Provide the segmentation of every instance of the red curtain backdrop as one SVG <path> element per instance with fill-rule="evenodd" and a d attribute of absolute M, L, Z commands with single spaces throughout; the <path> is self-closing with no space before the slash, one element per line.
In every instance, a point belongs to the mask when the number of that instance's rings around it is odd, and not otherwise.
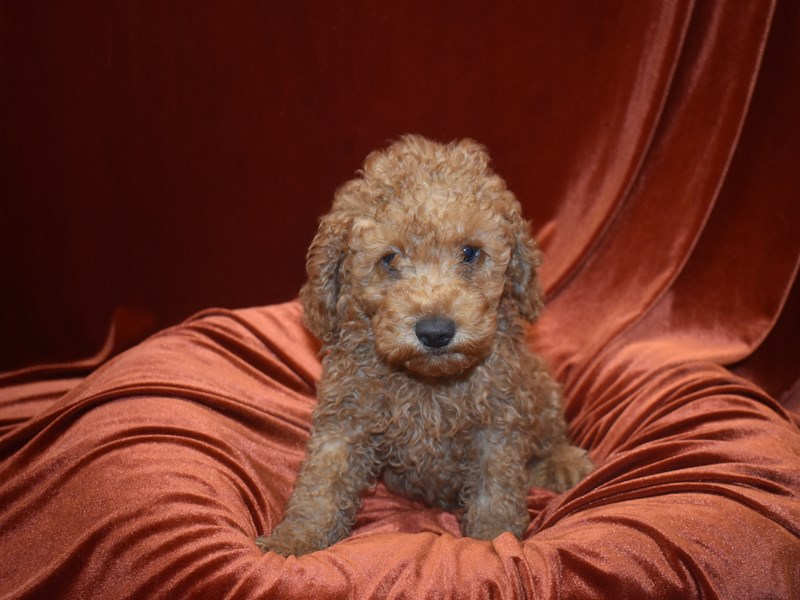
<path fill-rule="evenodd" d="M 4 284 L 0 320 L 0 568 L 0 597 L 557 598 L 800 598 L 800 293 L 800 117 L 800 2 L 544 1 L 512 4 L 489 3 L 277 2 L 8 2 L 0 5 L 0 279 Z M 532 488 L 528 499 L 532 522 L 522 541 L 505 534 L 491 543 L 462 538 L 454 516 L 392 495 L 381 485 L 365 499 L 352 539 L 301 559 L 262 555 L 252 541 L 279 521 L 303 454 L 319 369 L 315 344 L 302 327 L 295 295 L 304 277 L 304 252 L 336 186 L 350 178 L 368 152 L 407 131 L 443 140 L 471 136 L 489 147 L 496 168 L 519 197 L 545 251 L 546 311 L 529 336 L 565 387 L 572 435 L 592 456 L 599 469 L 565 496 Z"/>

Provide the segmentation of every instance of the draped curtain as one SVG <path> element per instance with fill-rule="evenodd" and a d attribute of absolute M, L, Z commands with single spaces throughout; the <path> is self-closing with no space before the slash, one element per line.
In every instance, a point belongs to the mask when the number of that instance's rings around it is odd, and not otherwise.
<path fill-rule="evenodd" d="M 253 539 L 279 522 L 304 452 L 319 369 L 317 344 L 303 328 L 297 301 L 246 309 L 210 309 L 139 342 L 151 323 L 139 312 L 119 311 L 102 350 L 87 360 L 24 367 L 0 376 L 0 598 L 99 597 L 362 598 L 789 598 L 800 597 L 800 341 L 800 170 L 800 4 L 789 1 L 717 2 L 533 2 L 512 8 L 467 2 L 461 9 L 360 2 L 348 7 L 201 3 L 170 21 L 174 37 L 212 31 L 210 73 L 220 64 L 241 76 L 196 103 L 233 126 L 211 141 L 248 141 L 232 174 L 256 176 L 257 168 L 245 151 L 271 147 L 269 158 L 289 173 L 261 196 L 288 190 L 293 176 L 304 191 L 328 188 L 327 196 L 281 206 L 273 237 L 253 241 L 270 258 L 246 259 L 247 279 L 272 277 L 268 266 L 289 252 L 301 272 L 304 240 L 293 234 L 287 219 L 305 219 L 307 230 L 327 207 L 336 177 L 345 180 L 368 150 L 407 130 L 442 138 L 471 136 L 488 145 L 497 169 L 519 197 L 545 251 L 546 310 L 528 335 L 564 386 L 572 437 L 593 457 L 598 469 L 566 495 L 532 488 L 527 499 L 532 522 L 521 541 L 506 533 L 490 543 L 462 537 L 455 516 L 391 494 L 380 484 L 365 497 L 352 537 L 320 553 L 289 559 L 258 552 Z M 200 203 L 208 176 L 201 167 L 227 154 L 193 147 L 199 142 L 189 129 L 167 135 L 156 149 L 160 179 L 151 180 L 157 203 L 191 170 Z M 217 208 L 165 207 L 176 236 L 133 220 L 167 246 L 181 242 L 177 215 L 185 214 L 195 229 L 202 219 L 218 219 L 230 236 L 259 234 L 246 223 L 237 231 Z M 231 95 L 250 110 L 294 107 L 258 146 L 230 112 Z M 126 30 L 131 46 L 154 47 L 139 5 L 116 3 L 111 38 Z M 7 189 L 24 196 L 26 149 L 17 126 L 1 116 L 5 138 L 22 144 L 2 172 Z M 119 149 L 98 177 L 144 175 L 146 151 Z M 298 69 L 275 67 L 254 98 L 242 98 L 248 78 L 259 79 L 265 45 L 278 50 L 269 59 Z M 154 71 L 164 75 L 198 50 L 189 44 Z M 151 297 L 155 313 L 181 291 L 161 272 L 168 293 Z M 4 6 L 0 25 L 12 40 L 21 15 Z M 164 76 L 164 102 L 189 91 Z M 267 178 L 230 183 L 234 194 L 252 190 Z M 252 50 L 240 64 L 224 51 L 231 46 Z M 143 54 L 129 65 L 133 79 L 149 64 Z M 149 185 L 131 180 L 128 203 Z M 140 123 L 144 137 L 169 124 Z M 166 114 L 153 107 L 127 119 Z M 16 309 L 23 311 L 28 288 L 22 287 Z M 237 270 L 239 256 L 225 256 L 229 270 Z M 185 84 L 202 75 L 174 72 Z M 120 234 L 127 244 L 137 237 L 128 229 Z M 273 274 L 277 287 L 294 281 Z M 134 155 L 134 166 L 113 165 Z"/>

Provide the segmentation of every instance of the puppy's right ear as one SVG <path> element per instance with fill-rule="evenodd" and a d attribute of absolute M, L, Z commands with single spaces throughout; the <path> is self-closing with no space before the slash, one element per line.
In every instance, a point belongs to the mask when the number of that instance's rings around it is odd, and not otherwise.
<path fill-rule="evenodd" d="M 308 250 L 306 267 L 307 273 L 307 280 L 300 291 L 300 298 L 304 311 L 304 321 L 307 328 L 323 342 L 331 342 L 338 327 L 337 303 L 341 292 L 341 269 L 345 254 L 345 247 L 350 228 L 350 220 L 344 211 L 334 210 L 322 218 L 318 231 Z"/>
<path fill-rule="evenodd" d="M 309 248 L 307 256 L 307 281 L 300 291 L 300 299 L 304 309 L 304 321 L 307 328 L 325 344 L 333 341 L 338 331 L 342 301 L 349 291 L 343 271 L 352 229 L 355 219 L 364 213 L 371 202 L 368 186 L 361 176 L 347 182 L 336 190 L 331 211 L 321 219 L 319 229 Z"/>

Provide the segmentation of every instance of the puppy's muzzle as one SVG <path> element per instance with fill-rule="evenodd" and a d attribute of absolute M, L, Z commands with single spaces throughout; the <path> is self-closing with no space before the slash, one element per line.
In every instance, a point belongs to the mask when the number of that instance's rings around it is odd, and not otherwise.
<path fill-rule="evenodd" d="M 452 340 L 456 332 L 456 326 L 453 320 L 445 318 L 426 318 L 418 321 L 415 326 L 415 333 L 417 337 L 424 346 L 431 349 L 438 349 L 446 347 Z"/>

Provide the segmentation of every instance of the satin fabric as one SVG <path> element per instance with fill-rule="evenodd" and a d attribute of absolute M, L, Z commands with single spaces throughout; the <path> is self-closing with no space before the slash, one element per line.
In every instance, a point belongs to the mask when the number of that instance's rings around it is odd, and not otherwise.
<path fill-rule="evenodd" d="M 366 496 L 352 537 L 326 550 L 299 558 L 260 554 L 253 537 L 278 523 L 302 458 L 319 370 L 317 346 L 301 326 L 298 303 L 238 311 L 211 310 L 184 324 L 163 332 L 109 362 L 87 378 L 13 385 L 3 390 L 3 415 L 17 409 L 17 424 L 7 424 L 0 442 L 2 465 L 0 472 L 2 579 L 5 597 L 278 597 L 282 598 L 401 597 L 763 597 L 792 598 L 798 590 L 800 515 L 800 432 L 780 406 L 751 384 L 706 361 L 670 361 L 658 344 L 629 346 L 577 376 L 566 376 L 573 437 L 590 451 L 599 468 L 572 491 L 558 496 L 545 490 L 531 489 L 528 502 L 533 521 L 521 542 L 508 533 L 489 543 L 462 537 L 455 516 L 391 494 L 380 484 Z"/>
<path fill-rule="evenodd" d="M 366 495 L 352 537 L 324 551 L 299 558 L 260 554 L 252 540 L 278 523 L 304 453 L 319 367 L 317 344 L 303 328 L 297 302 L 239 310 L 211 309 L 118 354 L 144 326 L 132 315 L 121 315 L 103 350 L 87 361 L 22 369 L 0 377 L 0 598 L 100 597 L 327 598 L 800 598 L 800 433 L 796 411 L 800 406 L 800 289 L 796 277 L 800 252 L 800 209 L 796 168 L 799 144 L 800 5 L 788 2 L 634 2 L 599 11 L 592 26 L 576 4 L 570 17 L 604 49 L 614 76 L 587 68 L 587 87 L 565 90 L 563 112 L 544 105 L 549 120 L 527 122 L 545 136 L 535 148 L 574 153 L 573 170 L 541 176 L 523 167 L 510 170 L 511 188 L 552 192 L 552 205 L 521 193 L 526 213 L 535 220 L 546 255 L 542 276 L 549 302 L 540 322 L 530 329 L 530 343 L 548 359 L 565 390 L 571 433 L 599 465 L 596 471 L 565 495 L 532 488 L 527 499 L 532 522 L 522 541 L 506 534 L 489 543 L 461 537 L 455 516 L 391 494 L 380 484 Z M 591 38 L 577 37 L 573 56 L 592 56 Z M 569 9 L 548 10 L 538 7 L 560 24 Z"/>

